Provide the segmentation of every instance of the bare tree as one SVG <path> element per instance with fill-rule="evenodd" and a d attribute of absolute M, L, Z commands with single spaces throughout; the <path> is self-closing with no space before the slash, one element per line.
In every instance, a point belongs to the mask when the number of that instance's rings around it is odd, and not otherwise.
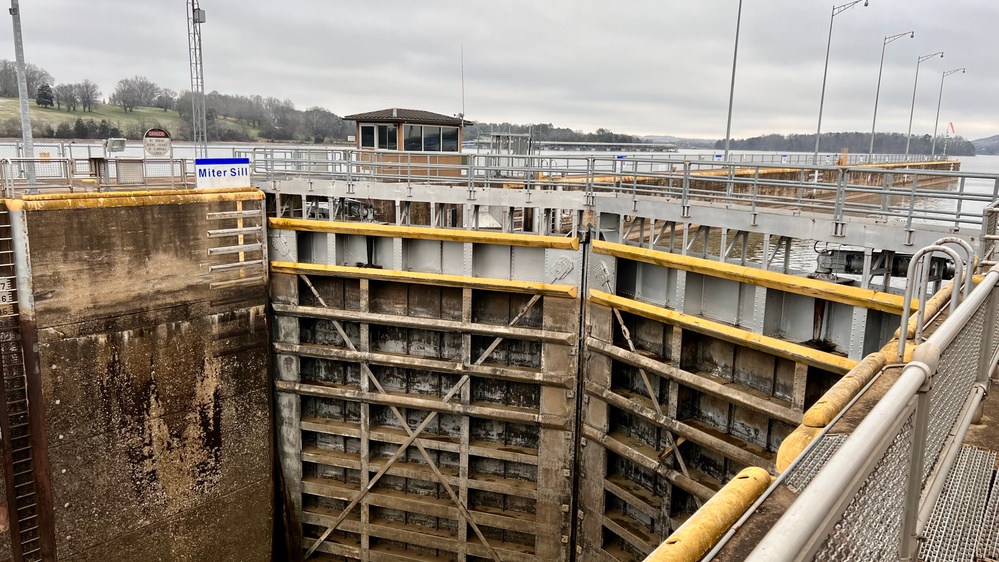
<path fill-rule="evenodd" d="M 64 106 L 67 111 L 75 111 L 79 102 L 76 85 L 70 84 L 59 84 L 53 88 L 53 92 L 57 106 L 57 110 Z"/>
<path fill-rule="evenodd" d="M 137 96 L 137 105 L 141 106 L 150 107 L 154 106 L 156 99 L 159 95 L 161 89 L 158 85 L 144 77 L 140 76 L 136 76 L 131 79 Z"/>
<path fill-rule="evenodd" d="M 136 77 L 121 79 L 117 84 L 115 90 L 112 95 L 112 102 L 122 107 L 124 111 L 133 111 L 135 107 L 142 106 L 149 107 L 153 106 L 161 92 L 161 88 L 157 85 L 146 78 L 141 76 L 134 76 Z"/>
<path fill-rule="evenodd" d="M 132 111 L 139 103 L 139 97 L 134 82 L 130 79 L 125 78 L 118 82 L 114 91 L 111 95 L 111 100 L 113 104 L 121 106 L 125 112 Z"/>
<path fill-rule="evenodd" d="M 54 81 L 51 75 L 43 69 L 32 64 L 25 64 L 25 75 L 28 92 L 28 97 L 35 97 L 39 86 L 44 83 L 50 84 Z"/>
<path fill-rule="evenodd" d="M 163 88 L 160 91 L 155 101 L 155 105 L 165 111 L 175 108 L 175 102 L 177 97 L 177 93 L 171 89 Z"/>
<path fill-rule="evenodd" d="M 0 97 L 18 97 L 16 64 L 12 61 L 8 60 L 0 60 Z M 25 75 L 29 97 L 35 97 L 39 86 L 44 83 L 51 84 L 54 80 L 48 72 L 41 68 L 31 64 L 26 64 L 25 69 Z"/>
<path fill-rule="evenodd" d="M 76 85 L 76 92 L 83 111 L 89 112 L 93 112 L 93 106 L 101 96 L 101 94 L 98 85 L 86 78 L 84 81 Z"/>

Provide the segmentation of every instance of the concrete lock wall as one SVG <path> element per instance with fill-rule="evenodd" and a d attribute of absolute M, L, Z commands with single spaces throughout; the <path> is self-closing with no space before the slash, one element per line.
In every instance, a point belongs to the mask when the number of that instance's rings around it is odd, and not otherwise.
<path fill-rule="evenodd" d="M 613 198 L 495 190 L 474 195 L 442 186 L 349 194 L 377 208 L 392 208 L 394 224 L 310 220 L 312 184 L 288 182 L 266 207 L 276 216 L 265 230 L 262 193 L 252 190 L 27 196 L 0 214 L 0 358 L 7 401 L 0 405 L 12 559 L 43 543 L 42 558 L 76 560 L 269 560 L 273 538 L 287 540 L 293 553 L 315 548 L 314 558 L 332 560 L 640 560 L 742 467 L 753 465 L 773 470 L 774 451 L 811 402 L 833 383 L 896 320 L 901 298 L 708 259 L 670 252 L 662 233 L 668 204 L 620 213 Z M 278 486 L 284 526 L 275 531 L 273 495 Z M 2 271 L 18 269 L 17 287 L 7 287 Z M 28 479 L 34 504 L 17 504 Z M 21 418 L 35 420 L 20 437 Z"/>
<path fill-rule="evenodd" d="M 271 395 L 267 366 L 266 271 L 262 262 L 263 223 L 261 194 L 253 190 L 213 190 L 204 193 L 176 192 L 26 197 L 23 201 L 7 201 L 16 222 L 25 234 L 30 288 L 34 310 L 21 306 L 22 330 L 34 330 L 38 349 L 25 348 L 26 365 L 34 354 L 40 372 L 28 385 L 39 385 L 41 403 L 31 405 L 45 447 L 34 451 L 37 460 L 45 452 L 50 468 L 35 463 L 37 487 L 51 493 L 51 527 L 38 530 L 52 541 L 59 560 L 270 560 L 273 510 Z M 22 322 L 33 311 L 34 326 Z"/>

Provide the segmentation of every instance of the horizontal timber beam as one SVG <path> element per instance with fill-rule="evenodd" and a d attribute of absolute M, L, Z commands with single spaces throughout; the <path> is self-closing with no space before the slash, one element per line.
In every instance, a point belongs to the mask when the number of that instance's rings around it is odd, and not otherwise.
<path fill-rule="evenodd" d="M 574 377 L 567 374 L 561 374 L 532 369 L 483 365 L 464 365 L 460 362 L 425 358 L 417 356 L 385 353 L 353 351 L 347 349 L 318 344 L 293 344 L 274 342 L 273 346 L 274 352 L 323 359 L 380 365 L 405 369 L 412 369 L 460 375 L 467 375 L 518 382 L 533 383 L 564 388 L 571 388 Z"/>
<path fill-rule="evenodd" d="M 568 345 L 572 345 L 578 336 L 570 333 L 547 330 L 457 321 L 434 318 L 362 312 L 342 309 L 276 304 L 271 305 L 275 312 L 282 315 L 363 323 L 446 332 L 466 333 Z"/>
<path fill-rule="evenodd" d="M 801 424 L 802 413 L 787 406 L 780 405 L 776 400 L 770 400 L 733 389 L 728 385 L 671 366 L 589 336 L 586 341 L 587 349 L 658 375 L 675 380 L 684 385 L 751 409 L 792 425 Z"/>
<path fill-rule="evenodd" d="M 638 449 L 618 439 L 612 435 L 605 434 L 595 428 L 584 424 L 582 433 L 585 438 L 596 442 L 612 452 L 648 469 L 656 472 L 668 479 L 671 483 L 705 501 L 714 496 L 715 490 L 662 464 L 655 456 L 650 447 L 643 445 Z M 647 448 L 649 451 L 643 452 L 640 448 Z"/>
<path fill-rule="evenodd" d="M 657 306 L 595 290 L 590 290 L 589 302 L 638 315 L 649 319 L 676 326 L 787 359 L 823 369 L 838 374 L 845 374 L 856 365 L 856 361 L 837 355 L 813 349 L 800 344 L 786 341 L 695 316 L 685 314 Z"/>
<path fill-rule="evenodd" d="M 624 396 L 591 381 L 586 381 L 586 394 L 600 399 L 617 408 L 678 434 L 703 447 L 714 450 L 744 465 L 759 466 L 770 471 L 774 470 L 774 454 L 763 455 L 768 453 L 760 447 L 758 452 L 751 451 L 717 437 L 683 422 L 655 412 L 650 406 L 650 399 L 639 396 Z"/>
<path fill-rule="evenodd" d="M 509 233 L 489 231 L 437 228 L 433 227 L 392 225 L 358 222 L 343 222 L 282 218 L 269 218 L 269 228 L 273 229 L 387 237 L 467 243 L 494 244 L 568 250 L 579 250 L 579 238 L 572 237 Z"/>
<path fill-rule="evenodd" d="M 272 261 L 270 265 L 272 273 L 301 274 L 395 282 L 490 290 L 573 298 L 577 298 L 578 290 L 577 286 L 478 277 L 372 268 L 314 264 L 307 263 Z"/>
<path fill-rule="evenodd" d="M 469 555 L 485 558 L 491 557 L 488 551 L 479 541 L 469 540 L 463 545 L 448 532 L 407 524 L 385 525 L 372 522 L 363 524 L 354 517 L 346 517 L 337 529 L 352 533 L 360 534 L 363 530 L 372 536 L 394 541 L 399 541 L 425 548 L 458 552 L 461 545 L 466 548 Z M 498 552 L 504 562 L 537 562 L 533 552 L 516 551 L 515 548 L 527 549 L 523 546 L 499 541 L 490 541 L 490 545 Z M 311 507 L 303 511 L 302 516 L 303 523 L 323 527 L 328 526 L 337 519 L 337 513 L 318 507 Z"/>
<path fill-rule="evenodd" d="M 275 390 L 304 395 L 339 399 L 348 401 L 440 412 L 505 421 L 529 425 L 538 425 L 553 429 L 568 430 L 570 426 L 569 419 L 565 416 L 538 413 L 521 408 L 500 405 L 490 406 L 444 402 L 439 397 L 429 396 L 422 396 L 418 398 L 408 394 L 383 394 L 362 391 L 357 387 L 339 385 L 299 383 L 287 381 L 274 381 Z"/>
<path fill-rule="evenodd" d="M 468 449 L 468 455 L 533 465 L 539 465 L 538 450 L 471 439 Z M 302 418 L 301 428 L 306 431 L 361 439 L 363 434 L 360 428 L 360 423 L 340 421 L 339 420 L 306 416 Z M 403 429 L 384 426 L 371 426 L 366 433 L 371 441 L 400 445 L 406 442 L 408 435 Z M 418 439 L 426 449 L 456 453 L 461 453 L 461 442 L 435 434 L 432 438 Z"/>
<path fill-rule="evenodd" d="M 904 304 L 903 296 L 797 276 L 723 262 L 609 242 L 592 240 L 593 251 L 600 254 L 651 264 L 754 285 L 869 309 L 900 315 Z M 917 308 L 914 301 L 913 309 Z"/>
<path fill-rule="evenodd" d="M 607 528 L 630 545 L 644 554 L 652 552 L 658 544 L 658 537 L 651 537 L 657 544 L 651 544 L 638 535 L 631 529 L 636 528 L 630 525 L 626 526 L 615 520 L 615 517 L 620 517 L 622 521 L 629 516 L 618 510 L 613 510 L 604 514 L 602 521 L 603 526 Z"/>
<path fill-rule="evenodd" d="M 423 515 L 458 520 L 461 512 L 451 501 L 400 492 L 393 490 L 376 488 L 365 495 L 365 500 L 367 504 Z M 556 531 L 556 527 L 550 523 L 546 525 L 535 520 L 534 514 L 513 512 L 497 508 L 490 512 L 485 512 L 470 508 L 469 512 L 477 524 L 508 530 L 532 534 L 551 533 Z M 360 485 L 335 480 L 312 477 L 305 477 L 303 481 L 303 491 L 308 494 L 346 501 L 350 501 L 360 490 Z"/>
<path fill-rule="evenodd" d="M 500 494 L 510 495 L 537 500 L 539 496 L 535 482 L 515 479 L 489 474 L 471 475 L 467 480 L 469 488 Z M 305 447 L 302 452 L 302 461 L 306 462 L 356 470 L 361 470 L 361 460 L 357 454 L 321 449 L 314 447 Z M 431 481 L 437 480 L 435 473 L 424 463 L 398 461 L 387 468 L 386 474 L 404 478 Z M 440 470 L 446 481 L 453 486 L 458 486 L 460 478 L 457 467 L 445 467 Z M 369 459 L 369 468 L 373 471 L 378 471 L 384 468 L 388 459 L 382 457 Z"/>

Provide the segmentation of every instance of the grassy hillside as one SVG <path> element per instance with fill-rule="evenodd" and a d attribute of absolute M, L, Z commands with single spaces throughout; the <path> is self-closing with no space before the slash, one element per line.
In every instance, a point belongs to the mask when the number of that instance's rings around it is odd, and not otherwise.
<path fill-rule="evenodd" d="M 54 108 L 44 108 L 31 101 L 30 108 L 33 130 L 37 133 L 47 125 L 55 130 L 65 121 L 71 128 L 79 117 L 85 122 L 91 119 L 96 123 L 106 119 L 110 126 L 118 128 L 126 138 L 137 139 L 149 128 L 160 127 L 167 129 L 175 137 L 182 131 L 182 121 L 177 111 L 148 107 L 138 107 L 133 111 L 125 112 L 117 105 L 95 105 L 92 112 L 58 110 Z M 0 98 L 0 136 L 19 137 L 20 112 L 18 100 L 14 98 Z M 224 121 L 228 126 L 245 129 L 255 140 L 259 138 L 259 131 L 241 126 L 231 121 Z"/>

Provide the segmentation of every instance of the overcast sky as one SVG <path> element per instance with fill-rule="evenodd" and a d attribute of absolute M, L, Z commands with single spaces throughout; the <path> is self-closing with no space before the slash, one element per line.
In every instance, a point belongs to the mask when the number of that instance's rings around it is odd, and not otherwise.
<path fill-rule="evenodd" d="M 460 44 L 464 51 L 465 113 L 469 119 L 490 122 L 544 122 L 589 131 L 602 127 L 625 133 L 724 138 L 738 0 L 524 0 L 470 1 L 200 0 L 208 18 L 202 29 L 206 90 L 237 94 L 257 94 L 292 100 L 300 110 L 319 105 L 341 115 L 392 107 L 423 109 L 451 115 L 461 111 Z M 906 132 L 918 56 L 942 50 L 946 55 L 920 64 L 913 133 L 932 133 L 942 71 L 967 66 L 967 72 L 946 78 L 939 131 L 952 121 L 959 135 L 972 139 L 999 134 L 999 0 L 871 0 L 835 16 L 822 131 L 870 131 L 883 37 L 914 29 L 917 36 L 896 41 L 887 46 L 877 123 L 879 131 Z M 58 83 L 93 79 L 107 96 L 120 78 L 139 74 L 174 90 L 190 89 L 185 0 L 20 0 L 26 60 L 47 69 Z M 743 6 L 732 134 L 735 139 L 765 133 L 814 133 L 832 2 L 809 0 L 747 0 Z M 10 24 L 0 27 L 1 58 L 14 58 Z"/>

